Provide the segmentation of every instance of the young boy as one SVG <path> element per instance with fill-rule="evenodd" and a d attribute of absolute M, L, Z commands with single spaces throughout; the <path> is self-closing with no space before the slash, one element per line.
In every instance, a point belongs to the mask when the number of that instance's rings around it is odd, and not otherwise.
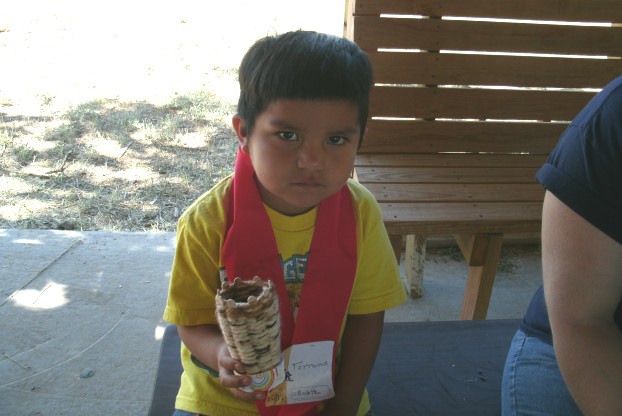
<path fill-rule="evenodd" d="M 365 136 L 372 71 L 367 55 L 349 40 L 313 32 L 296 31 L 259 40 L 249 49 L 240 66 L 239 77 L 241 92 L 233 125 L 240 143 L 234 174 L 224 179 L 190 206 L 179 220 L 176 250 L 169 293 L 164 319 L 177 325 L 183 342 L 181 354 L 184 371 L 176 403 L 176 414 L 233 415 L 299 415 L 308 414 L 339 415 L 366 415 L 370 409 L 365 387 L 374 362 L 382 331 L 384 311 L 405 301 L 405 293 L 378 205 L 368 191 L 350 178 L 357 149 Z M 309 357 L 309 345 L 316 347 L 317 363 L 330 364 L 322 382 L 307 381 L 318 388 L 297 390 L 283 401 L 268 392 L 246 392 L 239 388 L 251 384 L 241 362 L 231 358 L 218 326 L 215 311 L 215 295 L 223 280 L 250 279 L 254 276 L 273 281 L 279 298 L 282 350 L 290 349 L 291 356 Z M 285 382 L 304 386 L 313 363 L 285 362 L 288 377 Z M 197 361 L 212 371 L 201 369 Z"/>

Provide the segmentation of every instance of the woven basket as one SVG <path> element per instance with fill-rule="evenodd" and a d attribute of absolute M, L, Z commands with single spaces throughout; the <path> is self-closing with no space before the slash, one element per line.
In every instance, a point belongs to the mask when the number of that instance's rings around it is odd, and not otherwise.
<path fill-rule="evenodd" d="M 281 362 L 280 337 L 280 328 L 278 300 L 273 283 L 269 281 L 264 282 L 257 276 L 250 280 L 242 280 L 236 277 L 232 284 L 225 282 L 217 293 L 216 302 L 217 318 L 231 356 L 241 361 L 244 365 L 246 374 L 256 374 L 271 370 Z"/>

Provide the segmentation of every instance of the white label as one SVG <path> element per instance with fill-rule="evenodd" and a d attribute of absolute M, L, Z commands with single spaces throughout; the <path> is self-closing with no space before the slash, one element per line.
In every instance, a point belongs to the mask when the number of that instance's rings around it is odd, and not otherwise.
<path fill-rule="evenodd" d="M 270 391 L 266 400 L 266 406 L 321 401 L 334 397 L 334 390 L 332 381 L 333 341 L 317 342 L 293 345 L 284 352 L 285 362 L 285 382 Z"/>

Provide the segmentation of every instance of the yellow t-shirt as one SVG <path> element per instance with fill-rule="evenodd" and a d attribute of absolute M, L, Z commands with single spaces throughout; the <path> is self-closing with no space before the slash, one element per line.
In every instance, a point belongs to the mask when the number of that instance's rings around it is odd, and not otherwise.
<path fill-rule="evenodd" d="M 177 245 L 173 263 L 169 294 L 164 315 L 166 321 L 180 325 L 217 324 L 215 309 L 215 296 L 220 284 L 220 270 L 223 266 L 220 257 L 226 226 L 226 217 L 231 181 L 231 175 L 200 197 L 185 211 L 179 221 L 177 233 Z M 405 302 L 406 294 L 400 278 L 398 267 L 382 219 L 379 207 L 372 195 L 361 184 L 349 180 L 348 185 L 352 194 L 355 210 L 357 238 L 357 266 L 354 285 L 347 310 L 347 314 L 368 314 L 388 309 Z M 181 380 L 181 387 L 176 400 L 176 408 L 209 415 L 243 415 L 258 414 L 254 403 L 238 400 L 215 378 L 192 363 L 189 350 L 182 344 L 182 363 L 184 370 Z M 291 218 L 266 207 L 275 235 L 290 299 L 294 308 L 297 306 L 318 209 Z M 359 408 L 359 415 L 365 414 L 370 407 L 366 392 Z"/>

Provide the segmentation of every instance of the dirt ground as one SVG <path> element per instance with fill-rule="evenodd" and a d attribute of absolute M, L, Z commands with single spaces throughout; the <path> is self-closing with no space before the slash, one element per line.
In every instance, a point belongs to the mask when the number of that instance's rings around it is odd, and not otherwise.
<path fill-rule="evenodd" d="M 174 229 L 177 217 L 189 203 L 230 171 L 236 146 L 229 124 L 237 98 L 237 67 L 243 54 L 255 40 L 266 35 L 300 28 L 342 34 L 345 1 L 326 0 L 304 3 L 276 0 L 265 2 L 234 0 L 225 2 L 114 0 L 99 5 L 78 1 L 25 0 L 1 6 L 0 23 L 0 228 L 142 231 L 169 231 Z"/>

